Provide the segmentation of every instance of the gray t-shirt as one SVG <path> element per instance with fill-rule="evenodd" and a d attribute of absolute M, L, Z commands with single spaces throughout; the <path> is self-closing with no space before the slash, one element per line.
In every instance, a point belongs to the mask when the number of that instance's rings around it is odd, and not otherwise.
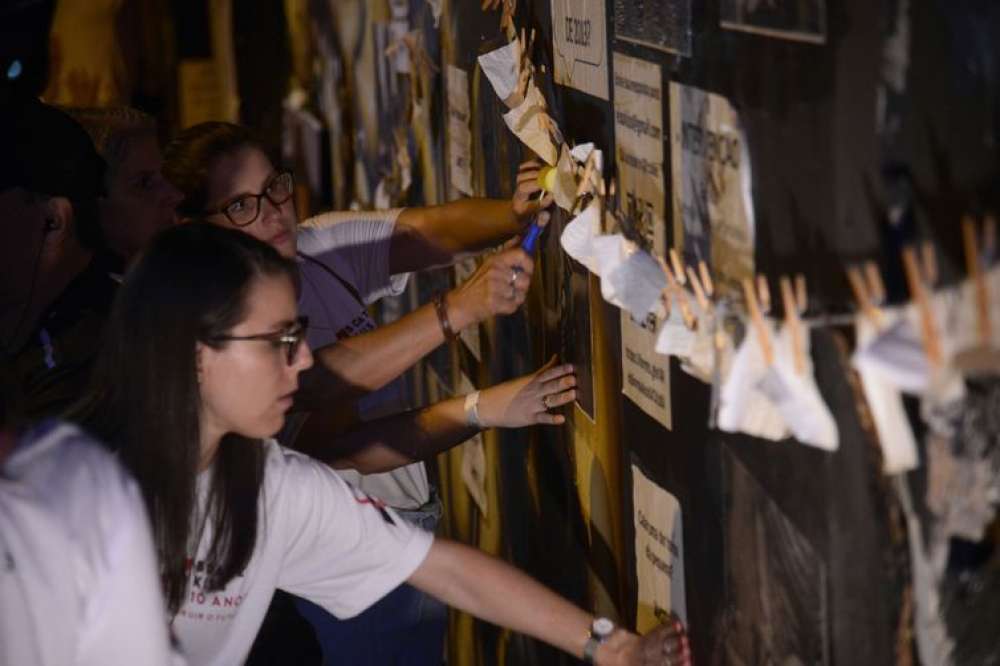
<path fill-rule="evenodd" d="M 400 209 L 386 211 L 330 212 L 308 219 L 298 229 L 298 246 L 302 291 L 299 304 L 300 313 L 310 318 L 308 341 L 313 350 L 332 344 L 339 340 L 372 330 L 377 326 L 364 307 L 387 295 L 399 295 L 405 288 L 408 275 L 389 275 L 389 256 L 390 240 Z M 426 470 L 423 463 L 417 462 L 387 473 L 362 475 L 352 470 L 338 470 L 342 477 L 368 494 L 379 498 L 396 509 L 415 509 L 429 501 L 430 496 Z M 369 420 L 405 409 L 405 385 L 401 377 L 358 401 L 361 419 Z"/>

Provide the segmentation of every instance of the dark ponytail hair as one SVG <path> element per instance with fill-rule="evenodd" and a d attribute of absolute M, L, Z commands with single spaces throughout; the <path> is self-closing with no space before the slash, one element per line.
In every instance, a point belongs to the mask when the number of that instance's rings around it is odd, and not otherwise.
<path fill-rule="evenodd" d="M 180 133 L 165 147 L 162 171 L 165 178 L 182 192 L 184 199 L 176 209 L 182 216 L 194 218 L 202 214 L 209 204 L 207 191 L 210 172 L 219 158 L 233 154 L 243 148 L 250 147 L 258 149 L 267 154 L 263 145 L 248 128 L 228 122 L 212 121 L 191 126 Z"/>
<path fill-rule="evenodd" d="M 211 338 L 227 333 L 245 317 L 247 295 L 257 276 L 286 276 L 294 286 L 297 267 L 271 247 L 242 232 L 203 223 L 189 223 L 172 227 L 159 235 L 129 273 L 115 300 L 88 395 L 71 416 L 120 453 L 121 460 L 139 482 L 151 518 L 168 609 L 175 614 L 183 604 L 187 588 L 189 560 L 201 537 L 196 528 L 211 523 L 213 536 L 208 558 L 207 589 L 220 589 L 246 567 L 255 546 L 258 515 L 258 496 L 263 477 L 263 450 L 259 441 L 232 434 L 224 436 L 213 464 L 209 497 L 204 514 L 196 516 L 196 486 L 200 456 L 200 395 L 196 365 L 197 342 L 218 347 Z"/>

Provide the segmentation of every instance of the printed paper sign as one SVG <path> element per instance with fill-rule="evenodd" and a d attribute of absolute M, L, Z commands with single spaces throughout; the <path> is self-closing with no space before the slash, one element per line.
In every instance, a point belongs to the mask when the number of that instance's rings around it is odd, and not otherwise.
<path fill-rule="evenodd" d="M 604 0 L 552 0 L 554 79 L 556 83 L 574 88 L 605 100 L 609 99 L 608 79 L 606 17 Z"/>
<path fill-rule="evenodd" d="M 663 101 L 660 65 L 616 53 L 614 57 L 614 99 L 616 154 L 618 181 L 627 217 L 636 222 L 646 246 L 659 256 L 664 256 L 666 247 L 665 226 L 666 195 L 664 173 Z M 669 380 L 669 358 L 654 351 L 657 334 L 664 318 L 662 307 L 658 307 L 639 323 L 625 311 L 621 313 L 622 340 L 623 393 L 666 428 L 672 428 Z"/>
<path fill-rule="evenodd" d="M 459 193 L 472 196 L 471 150 L 472 142 L 470 127 L 470 115 L 469 88 L 467 72 L 449 64 L 446 69 L 447 111 L 448 130 L 447 135 L 447 151 L 449 170 L 449 182 Z"/>
<path fill-rule="evenodd" d="M 725 98 L 699 89 L 670 82 L 670 116 L 674 241 L 689 266 L 703 260 L 709 265 L 718 291 L 722 294 L 741 298 L 741 278 L 754 276 L 754 228 L 749 155 L 737 113 Z"/>
<path fill-rule="evenodd" d="M 682 514 L 678 500 L 645 476 L 639 467 L 632 464 L 636 567 L 638 590 L 638 597 L 636 625 L 639 632 L 644 633 L 654 628 L 659 622 L 664 613 L 674 612 L 687 625 L 685 588 Z"/>

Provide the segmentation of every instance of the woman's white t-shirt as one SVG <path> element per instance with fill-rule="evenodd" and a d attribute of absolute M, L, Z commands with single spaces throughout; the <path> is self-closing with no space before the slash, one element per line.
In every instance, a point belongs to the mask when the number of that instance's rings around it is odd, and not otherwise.
<path fill-rule="evenodd" d="M 274 591 L 278 588 L 312 601 L 341 619 L 357 615 L 410 577 L 427 556 L 434 536 L 409 525 L 381 502 L 348 485 L 330 467 L 267 440 L 264 444 L 266 456 L 263 486 L 261 490 L 256 547 L 246 569 L 219 591 L 205 590 L 206 578 L 214 566 L 205 560 L 212 538 L 209 520 L 191 562 L 188 597 L 171 625 L 190 664 L 236 664 L 244 661 L 263 620 Z M 210 476 L 207 471 L 199 476 L 199 502 L 205 503 Z"/>
<path fill-rule="evenodd" d="M 171 649 L 154 547 L 144 502 L 138 486 L 111 454 L 72 425 L 49 422 L 26 434 L 0 471 L 0 664 L 44 666 L 48 665 L 109 666 L 140 664 L 158 666 L 184 663 Z"/>

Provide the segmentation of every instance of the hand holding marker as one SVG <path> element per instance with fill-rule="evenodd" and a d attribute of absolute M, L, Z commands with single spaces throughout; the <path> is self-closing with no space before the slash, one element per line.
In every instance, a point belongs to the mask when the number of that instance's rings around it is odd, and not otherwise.
<path fill-rule="evenodd" d="M 521 243 L 521 247 L 526 253 L 531 254 L 533 253 L 539 237 L 549 221 L 550 215 L 546 213 L 543 218 L 541 211 L 530 226 Z M 547 192 L 551 192 L 555 186 L 557 174 L 555 167 L 547 166 L 541 169 L 538 176 L 537 181 L 541 189 L 539 196 L 540 201 Z"/>

